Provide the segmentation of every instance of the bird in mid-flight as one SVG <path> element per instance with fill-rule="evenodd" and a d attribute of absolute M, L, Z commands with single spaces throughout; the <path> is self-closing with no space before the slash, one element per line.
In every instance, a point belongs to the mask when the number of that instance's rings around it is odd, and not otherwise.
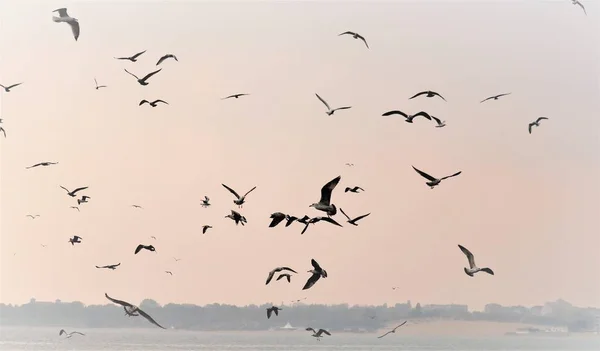
<path fill-rule="evenodd" d="M 494 95 L 496 96 L 491 96 L 481 101 L 480 103 L 482 103 L 489 100 L 498 100 L 500 97 L 505 96 L 510 94 L 512 93 L 502 93 L 504 94 Z"/>
<path fill-rule="evenodd" d="M 289 218 L 289 216 L 283 213 L 279 212 L 274 212 L 276 213 L 272 213 L 270 217 L 272 220 L 270 224 L 269 223 L 269 227 L 274 227 L 276 226 L 285 219 Z"/>
<path fill-rule="evenodd" d="M 69 242 L 73 245 L 72 246 L 76 243 L 81 243 L 81 240 L 82 238 L 76 235 L 74 236 L 72 237 L 74 238 L 70 238 L 68 242 Z"/>
<path fill-rule="evenodd" d="M 95 84 L 95 89 L 98 90 L 101 88 L 108 87 L 105 85 L 98 85 L 96 78 L 94 78 Z"/>
<path fill-rule="evenodd" d="M 486 272 L 487 273 L 491 275 L 495 275 L 492 269 L 486 267 L 484 268 L 478 268 L 475 263 L 474 259 L 474 255 L 467 249 L 461 245 L 458 245 L 458 246 L 468 259 L 469 264 L 469 268 L 464 267 L 464 271 L 468 276 L 473 277 L 474 274 L 480 271 Z"/>
<path fill-rule="evenodd" d="M 59 23 L 63 22 L 64 23 L 68 23 L 70 26 L 74 37 L 77 42 L 77 40 L 80 34 L 80 27 L 79 23 L 77 19 L 69 16 L 67 13 L 67 9 L 65 8 L 61 8 L 53 11 L 51 12 L 58 12 L 59 16 L 60 17 L 53 16 L 53 21 Z"/>
<path fill-rule="evenodd" d="M 70 338 L 74 335 L 76 334 L 84 336 L 86 335 L 80 332 L 75 331 L 68 333 L 63 329 L 62 328 L 59 332 L 59 336 L 60 336 L 64 334 L 66 335 L 66 338 Z"/>
<path fill-rule="evenodd" d="M 72 197 L 75 197 L 77 192 L 87 189 L 89 187 L 84 187 L 76 188 L 75 190 L 71 191 L 70 191 L 66 188 L 62 186 L 59 186 L 66 191 L 67 191 L 67 194 Z"/>
<path fill-rule="evenodd" d="M 577 5 L 581 7 L 584 12 L 585 15 L 587 15 L 587 13 L 584 6 L 580 1 L 576 0 L 572 0 L 572 4 L 575 5 Z"/>
<path fill-rule="evenodd" d="M 2 87 L 7 93 L 10 92 L 11 89 L 24 83 L 22 82 L 20 83 L 18 83 L 7 86 L 5 86 L 1 84 L 0 83 L 0 87 Z"/>
<path fill-rule="evenodd" d="M 160 99 L 155 100 L 151 102 L 147 100 L 144 99 L 140 101 L 138 106 L 142 106 L 145 103 L 149 104 L 152 107 L 156 107 L 158 103 L 162 103 L 167 104 L 169 103 L 165 101 Z"/>
<path fill-rule="evenodd" d="M 351 35 L 354 39 L 358 39 L 362 40 L 365 44 L 367 48 L 369 48 L 368 44 L 365 38 L 359 34 L 351 31 L 347 31 L 338 35 L 338 36 L 345 35 Z"/>
<path fill-rule="evenodd" d="M 308 229 L 310 224 L 315 224 L 321 221 L 329 222 L 329 223 L 342 227 L 339 223 L 332 218 L 327 216 L 327 217 L 323 216 L 315 217 L 311 218 L 305 215 L 305 217 L 301 219 L 298 219 L 298 222 L 303 223 L 306 225 L 300 234 L 304 234 L 307 230 Z"/>
<path fill-rule="evenodd" d="M 454 177 L 460 174 L 463 171 L 459 171 L 451 175 L 440 178 L 439 179 L 432 176 L 412 166 L 415 171 L 423 177 L 430 181 L 426 182 L 426 184 L 432 189 L 436 186 L 440 184 L 442 180 L 449 178 Z"/>
<path fill-rule="evenodd" d="M 404 322 L 393 329 L 378 337 L 378 338 L 382 338 L 391 333 L 395 333 L 396 329 L 400 328 L 401 327 L 407 323 L 407 321 Z"/>
<path fill-rule="evenodd" d="M 206 233 L 208 229 L 212 228 L 212 226 L 208 225 L 203 225 L 202 228 L 202 234 L 205 234 Z"/>
<path fill-rule="evenodd" d="M 364 218 L 370 215 L 370 213 L 356 217 L 357 218 L 352 219 L 344 212 L 342 208 L 340 208 L 341 213 L 349 220 L 347 222 L 353 225 L 357 226 L 359 225 L 355 223 L 359 221 L 359 220 Z"/>
<path fill-rule="evenodd" d="M 242 96 L 250 95 L 247 93 L 238 93 L 240 94 L 235 94 L 222 98 L 222 100 L 232 98 L 236 98 L 236 99 Z"/>
<path fill-rule="evenodd" d="M 355 187 L 347 187 L 345 188 L 345 192 L 359 193 L 359 189 L 360 191 L 364 191 L 364 189 L 358 186 L 353 186 Z"/>
<path fill-rule="evenodd" d="M 251 192 L 256 189 L 256 186 L 255 186 L 247 192 L 247 193 L 240 197 L 236 191 L 224 184 L 221 185 L 224 187 L 232 193 L 238 199 L 232 201 L 241 208 L 242 206 L 245 202 L 245 197 Z"/>
<path fill-rule="evenodd" d="M 438 124 L 434 127 L 439 128 L 444 127 L 446 125 L 445 121 L 442 121 L 434 116 L 431 115 L 431 118 Z"/>
<path fill-rule="evenodd" d="M 114 270 L 119 266 L 120 266 L 121 263 L 119 263 L 117 264 L 101 266 L 95 266 L 96 268 L 101 269 L 107 269 Z"/>
<path fill-rule="evenodd" d="M 40 166 L 46 166 L 55 165 L 59 163 L 57 162 L 40 162 L 42 163 L 38 163 L 31 166 L 26 167 L 26 169 L 34 168 Z"/>
<path fill-rule="evenodd" d="M 298 273 L 296 271 L 288 267 L 277 267 L 269 272 L 268 277 L 266 281 L 266 285 L 268 285 L 272 279 L 275 273 L 282 271 L 289 271 L 294 273 Z"/>
<path fill-rule="evenodd" d="M 273 306 L 271 307 L 266 309 L 267 313 L 267 317 L 269 320 L 273 311 L 277 317 L 278 316 L 278 312 L 283 309 L 280 308 L 275 306 Z"/>
<path fill-rule="evenodd" d="M 145 318 L 150 322 L 155 325 L 163 329 L 166 329 L 155 321 L 152 317 L 143 311 L 138 307 L 131 304 L 127 302 L 111 298 L 105 292 L 105 297 L 108 299 L 112 302 L 120 305 L 123 306 L 127 316 L 140 316 L 140 315 Z"/>
<path fill-rule="evenodd" d="M 309 277 L 302 290 L 305 290 L 311 288 L 321 277 L 326 278 L 327 274 L 326 270 L 322 269 L 315 259 L 311 259 L 311 263 L 314 269 L 307 271 L 313 274 Z"/>
<path fill-rule="evenodd" d="M 71 209 L 76 209 L 79 213 L 80 211 L 79 207 L 75 206 L 70 206 Z"/>
<path fill-rule="evenodd" d="M 34 219 L 38 217 L 40 217 L 40 216 L 39 214 L 33 215 L 29 214 L 27 215 L 26 216 L 26 217 L 30 217 L 30 218 Z"/>
<path fill-rule="evenodd" d="M 326 212 L 328 216 L 332 216 L 337 213 L 337 209 L 335 205 L 331 203 L 331 198 L 332 192 L 335 188 L 341 179 L 341 176 L 338 176 L 327 183 L 322 187 L 321 192 L 321 197 L 318 203 L 313 203 L 308 207 L 313 207 L 318 210 Z"/>
<path fill-rule="evenodd" d="M 147 81 L 148 79 L 162 70 L 162 68 L 157 70 L 147 74 L 147 75 L 140 79 L 134 74 L 130 72 L 126 69 L 124 69 L 125 71 L 126 72 L 136 78 L 138 83 L 143 86 L 145 86 L 149 84 Z"/>
<path fill-rule="evenodd" d="M 409 98 L 410 99 L 412 99 L 422 95 L 426 95 L 426 97 L 431 98 L 437 96 L 441 98 L 445 101 L 447 100 L 437 92 L 429 91 L 422 91 L 424 92 L 420 92 Z"/>
<path fill-rule="evenodd" d="M 165 273 L 170 274 L 171 276 L 174 274 L 170 271 L 165 271 Z"/>
<path fill-rule="evenodd" d="M 171 54 L 166 54 L 160 58 L 156 64 L 157 66 L 159 65 L 164 61 L 169 58 L 173 58 L 176 61 L 178 61 L 177 57 L 175 55 Z"/>
<path fill-rule="evenodd" d="M 132 62 L 136 62 L 138 57 L 147 51 L 145 50 L 143 51 L 138 53 L 132 56 L 128 57 L 115 57 L 115 59 L 122 60 L 128 60 Z"/>
<path fill-rule="evenodd" d="M 142 206 L 138 205 L 134 205 L 136 204 L 132 205 L 130 205 L 134 208 L 143 209 Z"/>
<path fill-rule="evenodd" d="M 402 115 L 406 120 L 404 121 L 408 123 L 413 123 L 413 119 L 419 116 L 420 116 L 424 117 L 431 121 L 431 116 L 427 113 L 423 111 L 421 111 L 415 114 L 411 115 L 409 115 L 401 111 L 397 110 L 391 110 L 381 115 L 384 116 L 388 116 L 396 114 Z"/>
<path fill-rule="evenodd" d="M 236 224 L 237 225 L 241 223 L 243 227 L 247 221 L 245 217 L 238 212 L 233 210 L 231 210 L 231 214 L 226 216 L 225 217 L 225 218 L 229 218 L 233 220 Z"/>
<path fill-rule="evenodd" d="M 155 250 L 155 248 L 151 245 L 147 245 L 139 244 L 136 248 L 134 254 L 136 254 L 140 252 L 143 249 L 154 252 Z"/>
<path fill-rule="evenodd" d="M 78 206 L 79 205 L 83 203 L 87 203 L 88 201 L 88 199 L 92 198 L 88 196 L 86 196 L 88 195 L 84 195 L 80 198 L 82 199 L 77 199 Z"/>
<path fill-rule="evenodd" d="M 545 117 L 540 117 L 535 121 L 533 122 L 528 125 L 529 134 L 531 134 L 533 125 L 534 126 L 538 127 L 541 125 L 539 124 L 542 120 L 546 120 L 549 118 Z"/>
<path fill-rule="evenodd" d="M 331 336 L 330 332 L 324 329 L 320 329 L 317 331 L 316 331 L 311 327 L 309 327 L 304 330 L 311 331 L 314 333 L 310 336 L 316 337 L 318 341 L 322 336 L 324 334 Z"/>
<path fill-rule="evenodd" d="M 200 201 L 202 201 L 201 204 L 202 207 L 206 208 L 212 205 L 209 202 L 210 200 L 206 195 L 203 200 Z"/>
<path fill-rule="evenodd" d="M 340 108 L 331 109 L 328 103 L 317 94 L 315 94 L 320 101 L 327 107 L 328 111 L 326 111 L 326 114 L 330 116 L 334 114 L 335 111 L 339 110 L 350 109 L 351 107 L 352 106 L 338 107 Z"/>

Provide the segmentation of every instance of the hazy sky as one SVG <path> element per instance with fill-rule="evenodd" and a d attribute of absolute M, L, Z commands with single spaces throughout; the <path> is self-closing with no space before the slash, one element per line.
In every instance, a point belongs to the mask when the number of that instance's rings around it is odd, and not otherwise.
<path fill-rule="evenodd" d="M 147 297 L 162 303 L 277 303 L 305 297 L 312 303 L 462 303 L 478 309 L 488 302 L 532 305 L 559 298 L 584 306 L 600 306 L 600 91 L 600 3 L 586 0 L 587 16 L 569 1 L 525 1 L 271 2 L 186 2 L 32 1 L 13 0 L 0 2 L 0 84 L 25 83 L 8 93 L 0 93 L 6 139 L 1 138 L 0 303 L 26 303 L 30 298 L 107 304 L 104 293 L 136 303 Z M 338 175 L 343 176 L 333 195 L 333 202 L 351 216 L 372 212 L 358 227 L 316 224 L 301 236 L 302 225 L 268 228 L 270 213 L 280 211 L 298 216 L 323 214 L 307 206 L 319 199 L 321 186 Z M 244 228 L 223 217 L 236 207 L 222 182 L 243 193 L 256 185 L 241 212 L 249 221 Z M 444 129 L 422 119 L 408 125 L 401 117 L 381 117 L 392 108 L 412 113 L 424 110 L 447 121 Z M 456 245 L 460 243 L 474 252 L 478 265 L 492 267 L 497 275 L 478 274 L 472 279 L 462 271 L 468 262 Z M 67 24 L 52 22 L 52 10 L 63 7 L 81 23 L 81 36 L 76 43 Z M 268 270 L 284 264 L 298 270 L 290 285 L 281 281 L 264 286 Z M 89 186 L 90 202 L 82 205 L 80 213 L 68 207 L 77 203 L 59 187 Z M 180 61 L 166 60 L 147 86 L 140 86 L 123 68 L 141 76 L 154 70 L 159 56 L 174 53 Z M 308 291 L 302 291 L 314 257 L 330 274 Z M 464 171 L 431 191 L 411 165 L 438 176 Z M 327 116 L 316 92 L 334 107 L 349 105 L 353 108 Z M 435 90 L 448 99 L 407 98 L 422 90 Z M 356 39 L 338 34 L 349 29 L 366 36 L 370 49 Z M 169 105 L 137 107 L 140 99 L 168 100 Z M 529 135 L 526 125 L 540 116 L 550 117 Z M 25 166 L 44 161 L 58 161 L 60 165 L 25 170 Z M 132 253 L 139 243 L 155 245 L 157 252 Z M 147 50 L 136 63 L 113 59 Z M 93 266 L 122 262 L 117 271 L 99 270 Z M 513 95 L 481 104 L 484 97 L 508 92 Z M 363 186 L 364 194 L 343 193 L 345 186 Z M 67 241 L 73 235 L 83 236 L 83 243 L 72 247 Z M 219 99 L 240 91 L 252 94 L 239 99 Z M 204 210 L 199 203 L 206 194 L 214 205 Z M 200 234 L 203 223 L 215 227 L 205 235 Z M 108 88 L 95 91 L 94 77 Z M 41 214 L 33 221 L 26 214 Z"/>

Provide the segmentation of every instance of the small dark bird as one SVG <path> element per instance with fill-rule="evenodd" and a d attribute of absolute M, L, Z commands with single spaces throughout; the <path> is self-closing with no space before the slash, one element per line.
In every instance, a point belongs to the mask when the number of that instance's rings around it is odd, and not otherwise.
<path fill-rule="evenodd" d="M 423 177 L 430 181 L 426 182 L 426 184 L 432 189 L 436 186 L 440 184 L 442 180 L 449 178 L 454 177 L 462 173 L 462 171 L 459 171 L 451 175 L 443 177 L 438 179 L 412 166 L 415 171 Z"/>
<path fill-rule="evenodd" d="M 225 217 L 225 218 L 229 218 L 235 221 L 236 225 L 240 224 L 241 223 L 243 227 L 247 222 L 246 218 L 239 213 L 233 210 L 231 210 L 231 214 L 226 216 Z"/>
<path fill-rule="evenodd" d="M 365 44 L 368 49 L 369 47 L 365 38 L 359 34 L 354 32 L 348 31 L 347 31 L 338 35 L 338 36 L 345 35 L 353 35 L 351 36 L 355 39 L 361 39 Z"/>
<path fill-rule="evenodd" d="M 170 274 L 171 276 L 174 274 L 170 271 L 165 271 L 165 273 Z"/>
<path fill-rule="evenodd" d="M 352 163 L 346 163 L 345 165 L 351 167 L 355 165 Z"/>
<path fill-rule="evenodd" d="M 311 331 L 313 332 L 312 336 L 315 337 L 320 341 L 320 339 L 322 336 L 322 334 L 325 334 L 331 336 L 330 332 L 326 331 L 328 330 L 320 329 L 317 331 L 310 327 L 306 328 L 307 331 Z"/>
<path fill-rule="evenodd" d="M 115 59 L 122 60 L 128 60 L 132 62 L 136 62 L 138 57 L 147 51 L 145 50 L 143 51 L 138 53 L 130 57 L 115 57 Z"/>
<path fill-rule="evenodd" d="M 401 327 L 407 323 L 407 321 L 404 322 L 393 329 L 394 330 L 389 331 L 386 333 L 378 337 L 378 338 L 382 338 L 387 335 L 391 333 L 395 333 L 396 329 L 397 329 Z"/>
<path fill-rule="evenodd" d="M 202 234 L 204 234 L 208 231 L 207 230 L 212 228 L 212 226 L 208 225 L 203 225 L 202 228 Z"/>
<path fill-rule="evenodd" d="M 86 195 L 84 195 L 80 198 L 82 199 L 77 199 L 78 206 L 79 205 L 83 203 L 87 203 L 88 202 L 87 200 L 92 198 Z"/>
<path fill-rule="evenodd" d="M 312 270 L 307 271 L 311 273 L 313 273 L 312 274 L 307 281 L 302 290 L 305 290 L 311 288 L 321 277 L 326 278 L 327 274 L 326 270 L 322 269 L 315 259 L 311 259 L 311 263 L 314 269 Z"/>
<path fill-rule="evenodd" d="M 101 266 L 95 266 L 96 268 L 101 269 L 107 269 L 114 270 L 119 266 L 120 266 L 121 263 L 119 263 L 117 264 Z"/>
<path fill-rule="evenodd" d="M 328 111 L 326 111 L 326 114 L 330 116 L 332 115 L 338 110 L 350 109 L 351 107 L 352 106 L 338 107 L 340 108 L 331 109 L 328 103 L 317 94 L 315 94 L 320 101 L 327 107 Z"/>
<path fill-rule="evenodd" d="M 537 120 L 529 124 L 528 131 L 529 129 L 529 134 L 531 134 L 533 125 L 534 126 L 538 127 L 541 125 L 539 124 L 542 120 L 546 120 L 549 118 L 545 117 L 539 117 Z"/>
<path fill-rule="evenodd" d="M 239 93 L 241 94 L 235 94 L 222 98 L 222 100 L 232 98 L 236 98 L 236 99 L 242 96 L 246 96 L 251 94 L 243 93 Z"/>
<path fill-rule="evenodd" d="M 445 101 L 446 101 L 445 98 L 436 92 L 430 91 L 424 91 L 416 94 L 410 98 L 408 99 L 412 99 L 422 95 L 426 95 L 426 97 L 431 98 L 437 96 L 438 96 L 444 100 Z"/>
<path fill-rule="evenodd" d="M 72 197 L 75 197 L 77 192 L 87 189 L 89 187 L 84 187 L 76 188 L 75 190 L 71 191 L 70 191 L 66 188 L 62 186 L 59 186 L 66 191 L 67 191 L 67 194 Z"/>
<path fill-rule="evenodd" d="M 81 240 L 82 238 L 76 235 L 74 236 L 72 237 L 74 238 L 70 238 L 68 242 L 69 242 L 73 245 L 72 246 L 76 243 L 81 243 Z"/>
<path fill-rule="evenodd" d="M 132 205 L 130 205 L 134 208 L 143 209 L 142 206 L 138 205 L 134 205 L 136 204 Z"/>
<path fill-rule="evenodd" d="M 353 219 L 352 219 L 340 208 L 341 213 L 349 220 L 347 222 L 353 225 L 358 226 L 358 224 L 356 224 L 356 222 L 363 218 L 364 218 L 371 214 L 369 213 L 368 213 L 364 215 L 359 216 Z"/>
<path fill-rule="evenodd" d="M 145 100 L 141 100 L 138 106 L 142 106 L 145 103 L 149 104 L 152 107 L 156 107 L 158 103 L 163 102 L 161 103 L 167 104 L 169 103 L 165 101 L 160 99 L 155 100 L 152 102 L 149 101 L 144 99 Z"/>
<path fill-rule="evenodd" d="M 321 221 L 329 222 L 329 223 L 342 227 L 339 223 L 330 217 L 326 217 L 322 216 L 323 217 L 314 217 L 307 220 L 305 221 L 307 222 L 301 221 L 305 219 L 297 220 L 302 223 L 305 223 L 305 227 L 301 233 L 302 234 L 304 234 L 308 228 L 310 224 L 315 224 Z"/>
<path fill-rule="evenodd" d="M 41 246 L 45 248 L 46 246 L 47 248 L 47 245 L 41 244 Z"/>
<path fill-rule="evenodd" d="M 458 245 L 458 246 L 468 259 L 469 264 L 469 268 L 464 267 L 464 271 L 468 276 L 473 277 L 474 274 L 481 271 L 485 272 L 491 275 L 495 275 L 491 268 L 478 268 L 475 263 L 474 259 L 474 255 L 467 249 L 461 245 Z"/>
<path fill-rule="evenodd" d="M 413 123 L 413 119 L 419 116 L 420 116 L 424 117 L 431 121 L 431 116 L 427 113 L 423 111 L 421 111 L 413 115 L 408 115 L 405 113 L 401 111 L 395 110 L 391 110 L 381 115 L 384 116 L 388 116 L 396 114 L 402 115 L 406 120 L 404 121 L 408 123 Z"/>
<path fill-rule="evenodd" d="M 269 223 L 269 227 L 274 227 L 276 226 L 285 219 L 289 218 L 288 217 L 287 215 L 280 212 L 274 212 L 276 213 L 272 213 L 270 217 L 272 220 L 270 224 Z"/>
<path fill-rule="evenodd" d="M 156 240 L 156 237 L 154 236 L 149 237 L 153 239 Z"/>
<path fill-rule="evenodd" d="M 112 302 L 120 305 L 123 306 L 127 316 L 140 316 L 140 315 L 145 318 L 150 322 L 155 325 L 163 329 L 167 329 L 160 325 L 149 315 L 143 311 L 138 307 L 131 304 L 127 302 L 111 298 L 105 292 L 105 297 L 111 301 Z"/>
<path fill-rule="evenodd" d="M 365 190 L 358 186 L 356 186 L 352 188 L 351 187 L 347 187 L 345 188 L 345 192 L 359 193 L 359 190 L 363 191 Z"/>
<path fill-rule="evenodd" d="M 71 209 L 76 209 L 79 213 L 80 211 L 80 209 L 76 206 L 70 206 Z"/>
<path fill-rule="evenodd" d="M 155 248 L 151 245 L 145 245 L 141 244 L 136 247 L 134 254 L 136 254 L 142 250 L 143 249 L 150 251 L 155 251 Z"/>
<path fill-rule="evenodd" d="M 40 166 L 46 166 L 55 165 L 59 163 L 57 162 L 41 162 L 25 168 L 28 169 Z"/>
<path fill-rule="evenodd" d="M 166 54 L 160 58 L 156 64 L 157 66 L 163 62 L 165 60 L 169 58 L 173 58 L 176 61 L 178 61 L 177 57 L 175 55 L 171 54 Z"/>
<path fill-rule="evenodd" d="M 210 201 L 209 203 L 210 199 L 206 196 L 204 196 L 204 198 L 201 203 L 201 206 L 205 208 L 209 207 L 210 205 L 211 207 Z"/>
<path fill-rule="evenodd" d="M 71 332 L 72 333 L 68 333 L 63 329 L 61 329 L 59 333 L 59 337 L 60 336 L 64 334 L 66 335 L 66 338 L 70 338 L 74 335 L 76 334 L 80 335 L 85 336 L 85 334 L 75 331 Z"/>
<path fill-rule="evenodd" d="M 173 257 L 173 259 L 177 262 L 181 260 L 180 258 Z"/>
<path fill-rule="evenodd" d="M 162 67 L 161 69 L 154 71 L 148 74 L 141 79 L 139 78 L 134 74 L 130 72 L 126 69 L 124 69 L 125 71 L 126 72 L 136 78 L 138 83 L 143 86 L 145 86 L 149 84 L 147 81 L 148 79 L 154 75 L 162 70 Z"/>
<path fill-rule="evenodd" d="M 275 273 L 282 271 L 286 271 L 286 270 L 294 273 L 298 273 L 296 271 L 288 267 L 278 267 L 270 271 L 268 277 L 266 281 L 266 284 L 267 286 L 272 279 Z M 278 277 L 277 281 L 279 279 Z"/>
<path fill-rule="evenodd" d="M 431 114 L 431 118 L 435 121 L 437 125 L 434 127 L 439 128 L 444 127 L 446 125 L 445 121 L 441 121 L 441 120 L 432 115 Z"/>
<path fill-rule="evenodd" d="M 278 311 L 282 310 L 282 309 L 275 306 L 273 306 L 271 307 L 266 309 L 267 313 L 267 316 L 269 320 L 272 313 L 273 311 L 277 317 L 278 315 Z"/>
<path fill-rule="evenodd" d="M 279 280 L 285 277 L 287 280 L 289 284 L 291 281 L 291 275 L 289 274 L 280 274 L 276 280 L 278 281 Z"/>
<path fill-rule="evenodd" d="M 5 85 L 0 84 L 0 88 L 1 86 L 7 93 L 10 92 L 11 89 L 20 85 L 24 83 L 22 82 L 20 83 L 18 83 L 7 86 L 3 86 Z"/>
<path fill-rule="evenodd" d="M 40 216 L 39 214 L 33 215 L 29 214 L 27 215 L 26 216 L 26 217 L 30 217 L 30 218 L 34 219 L 38 217 L 40 217 Z"/>
<path fill-rule="evenodd" d="M 512 94 L 510 93 L 502 93 L 504 94 L 494 95 L 496 96 L 491 96 L 481 101 L 480 103 L 482 103 L 489 100 L 498 100 L 500 97 Z"/>
<path fill-rule="evenodd" d="M 232 193 L 238 199 L 232 201 L 241 208 L 245 202 L 245 197 L 251 192 L 256 189 L 256 186 L 255 186 L 251 189 L 244 195 L 240 197 L 236 191 L 224 184 L 221 185 L 224 187 Z"/>
<path fill-rule="evenodd" d="M 95 89 L 98 90 L 101 88 L 108 87 L 105 85 L 98 85 L 96 78 L 94 78 L 95 84 L 95 86 L 96 84 Z"/>

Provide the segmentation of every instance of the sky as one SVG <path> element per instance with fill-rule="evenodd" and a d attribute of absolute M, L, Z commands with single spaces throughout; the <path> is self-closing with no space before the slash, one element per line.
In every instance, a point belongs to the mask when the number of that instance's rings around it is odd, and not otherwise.
<path fill-rule="evenodd" d="M 487 302 L 530 306 L 561 298 L 579 306 L 600 306 L 600 119 L 599 2 L 585 1 L 587 16 L 569 1 L 434 1 L 361 2 L 323 1 L 202 2 L 16 1 L 0 2 L 0 84 L 25 83 L 1 95 L 0 114 L 8 137 L 0 137 L 0 302 L 22 304 L 31 298 L 105 304 L 104 293 L 135 303 L 149 297 L 161 303 L 224 303 L 241 305 L 307 298 L 306 303 L 390 304 L 407 302 L 466 304 L 480 310 Z M 345 222 L 341 213 L 334 216 L 344 227 L 319 222 L 301 236 L 302 224 L 269 228 L 270 214 L 279 211 L 300 217 L 324 214 L 308 206 L 319 200 L 321 186 L 340 174 L 341 180 L 331 199 L 351 217 L 371 213 L 355 227 Z M 224 217 L 237 207 L 222 182 L 242 193 L 257 185 L 240 211 L 249 221 L 243 228 Z M 447 122 L 443 129 L 422 118 L 409 125 L 399 116 L 381 117 L 384 112 L 396 109 L 410 113 L 425 111 Z M 52 22 L 52 10 L 63 7 L 80 22 L 81 34 L 76 42 L 67 24 Z M 471 249 L 479 266 L 493 268 L 495 276 L 480 273 L 468 278 L 462 269 L 469 264 L 457 245 Z M 309 290 L 301 291 L 314 257 L 329 274 Z M 147 86 L 140 86 L 124 69 L 141 76 L 154 70 L 158 59 L 169 52 L 180 60 L 166 60 Z M 281 265 L 296 269 L 291 282 L 264 283 L 270 270 Z M 83 185 L 91 199 L 77 211 L 69 207 L 77 204 L 59 185 L 72 189 Z M 431 190 L 411 165 L 438 177 L 463 171 Z M 333 107 L 353 106 L 328 117 L 317 93 Z M 364 35 L 370 48 L 349 36 L 337 36 L 348 29 Z M 446 98 L 408 98 L 424 90 L 434 90 Z M 138 106 L 139 100 L 161 98 L 170 105 Z M 526 125 L 540 116 L 549 117 L 529 135 Z M 113 59 L 147 50 L 135 63 Z M 138 244 L 154 244 L 156 252 L 133 253 Z M 60 162 L 55 166 L 24 169 L 42 161 Z M 498 101 L 479 102 L 488 96 L 511 92 Z M 345 186 L 362 186 L 364 193 L 344 193 Z M 67 242 L 74 234 L 84 238 L 75 247 Z M 250 93 L 240 99 L 220 99 L 233 93 Z M 207 194 L 213 206 L 204 209 L 199 202 Z M 115 271 L 94 268 L 121 262 Z M 96 91 L 93 78 L 109 87 Z M 203 224 L 214 226 L 203 236 Z M 40 214 L 34 221 L 25 215 Z"/>

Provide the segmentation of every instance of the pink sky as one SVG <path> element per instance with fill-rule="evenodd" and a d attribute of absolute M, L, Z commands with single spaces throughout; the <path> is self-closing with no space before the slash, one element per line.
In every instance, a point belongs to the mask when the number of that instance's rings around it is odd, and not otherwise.
<path fill-rule="evenodd" d="M 461 303 L 477 309 L 489 302 L 532 305 L 559 298 L 584 306 L 600 306 L 600 196 L 599 3 L 586 1 L 587 16 L 569 2 L 512 2 L 404 1 L 395 3 L 333 2 L 178 3 L 136 2 L 117 5 L 106 1 L 12 1 L 0 3 L 0 84 L 25 83 L 9 93 L 1 92 L 1 115 L 8 137 L 0 139 L 0 303 L 25 303 L 31 298 L 106 304 L 104 293 L 134 302 L 147 297 L 162 303 L 277 303 L 305 297 L 312 303 Z M 319 223 L 300 236 L 301 226 L 268 228 L 270 213 L 279 211 L 299 216 L 320 214 L 308 206 L 319 199 L 321 186 L 338 175 L 343 176 L 332 201 L 352 216 L 372 212 L 357 226 Z M 244 228 L 223 217 L 236 207 L 222 182 L 242 193 L 257 185 L 241 212 L 249 221 Z M 380 117 L 392 108 L 412 113 L 423 110 L 448 121 L 443 129 L 418 118 L 411 126 L 398 117 Z M 81 23 L 81 36 L 76 43 L 67 24 L 53 23 L 51 10 L 64 6 Z M 497 275 L 466 276 L 462 269 L 468 263 L 456 244 L 470 248 L 480 266 L 490 266 Z M 139 86 L 123 68 L 141 76 L 153 70 L 160 55 L 173 52 L 180 62 L 168 60 L 146 87 Z M 298 270 L 291 283 L 264 284 L 268 271 L 283 264 Z M 77 212 L 68 208 L 75 203 L 60 187 L 87 186 L 92 199 Z M 330 274 L 308 291 L 302 291 L 314 257 Z M 438 176 L 464 171 L 431 191 L 411 165 Z M 315 92 L 335 106 L 353 106 L 328 117 Z M 371 50 L 350 37 L 336 36 L 347 29 L 366 36 Z M 448 99 L 407 98 L 422 90 L 435 90 Z M 136 106 L 141 99 L 168 100 L 169 106 Z M 540 116 L 550 117 L 529 136 L 526 125 Z M 25 166 L 44 161 L 59 161 L 57 166 L 25 170 Z M 157 252 L 132 253 L 139 243 L 156 245 Z M 114 60 L 147 49 L 137 63 Z M 513 95 L 480 105 L 483 97 L 506 92 Z M 358 185 L 367 190 L 360 194 L 343 193 L 344 187 Z M 98 270 L 93 266 L 122 262 L 116 271 Z M 220 97 L 247 91 L 251 96 L 223 101 Z M 75 248 L 66 241 L 75 234 L 84 238 Z M 214 205 L 205 210 L 199 203 L 206 194 Z M 109 88 L 95 91 L 93 77 Z M 201 225 L 210 224 L 215 228 L 202 236 Z M 34 221 L 26 217 L 28 213 L 42 215 Z"/>

